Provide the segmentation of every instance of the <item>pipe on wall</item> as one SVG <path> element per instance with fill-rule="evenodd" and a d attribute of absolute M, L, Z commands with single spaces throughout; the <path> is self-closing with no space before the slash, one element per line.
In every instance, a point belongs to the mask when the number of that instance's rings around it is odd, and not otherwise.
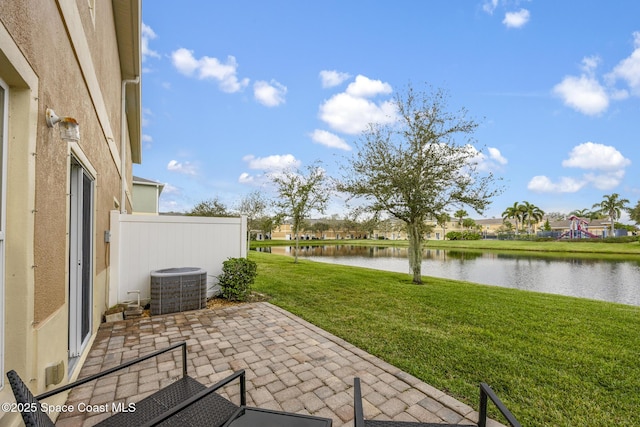
<path fill-rule="evenodd" d="M 121 162 L 121 192 L 120 209 L 122 214 L 126 214 L 126 185 L 127 187 L 126 178 L 126 140 L 125 136 L 126 130 L 126 84 L 138 84 L 140 81 L 140 76 L 136 76 L 136 79 L 128 79 L 122 80 L 121 91 L 121 148 L 120 152 Z"/>

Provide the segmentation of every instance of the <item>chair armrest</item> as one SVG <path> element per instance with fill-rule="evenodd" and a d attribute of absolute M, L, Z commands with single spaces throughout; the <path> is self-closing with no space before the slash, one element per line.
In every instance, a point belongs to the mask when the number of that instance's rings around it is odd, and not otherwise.
<path fill-rule="evenodd" d="M 521 427 L 521 425 L 514 416 L 493 391 L 489 385 L 485 383 L 480 383 L 480 406 L 478 426 L 481 427 L 486 427 L 487 417 L 487 397 L 493 402 L 498 409 L 504 416 L 512 427 Z"/>
<path fill-rule="evenodd" d="M 50 391 L 48 391 L 37 396 L 36 399 L 40 400 L 71 389 L 80 385 L 90 382 L 133 365 L 152 358 L 180 347 L 182 347 L 183 377 L 187 375 L 186 360 L 186 342 L 181 342 L 170 346 L 161 350 L 158 350 L 149 354 L 130 361 L 118 366 L 90 376 L 66 385 Z"/>
<path fill-rule="evenodd" d="M 240 382 L 240 394 L 241 402 L 240 406 L 246 406 L 246 378 L 244 370 L 239 370 L 227 377 L 177 405 L 144 424 L 143 427 L 150 427 L 158 425 L 172 416 L 190 406 L 238 378 Z"/>
<path fill-rule="evenodd" d="M 360 378 L 356 377 L 354 379 L 354 427 L 364 427 L 364 419 L 362 401 L 360 383 Z"/>

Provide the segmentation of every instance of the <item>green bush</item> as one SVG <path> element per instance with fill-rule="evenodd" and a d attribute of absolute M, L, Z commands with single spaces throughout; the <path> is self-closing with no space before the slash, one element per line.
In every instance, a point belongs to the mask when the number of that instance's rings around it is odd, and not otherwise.
<path fill-rule="evenodd" d="M 457 231 L 451 231 L 447 233 L 446 233 L 445 237 L 449 240 L 462 240 L 462 233 L 461 233 Z"/>
<path fill-rule="evenodd" d="M 476 232 L 466 231 L 464 231 L 462 236 L 464 240 L 480 240 L 482 237 L 482 235 Z"/>
<path fill-rule="evenodd" d="M 454 231 L 449 232 L 444 236 L 449 240 L 478 240 L 482 238 L 482 236 L 478 233 L 467 231 L 466 230 L 462 232 Z"/>
<path fill-rule="evenodd" d="M 253 261 L 243 258 L 231 258 L 223 262 L 222 274 L 218 278 L 222 293 L 222 297 L 231 301 L 246 301 L 251 292 L 251 286 L 254 282 L 257 272 L 257 264 Z"/>

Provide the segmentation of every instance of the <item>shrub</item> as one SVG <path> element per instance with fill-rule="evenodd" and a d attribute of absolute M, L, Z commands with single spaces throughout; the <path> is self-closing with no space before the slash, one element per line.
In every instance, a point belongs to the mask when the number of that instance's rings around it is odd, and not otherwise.
<path fill-rule="evenodd" d="M 445 236 L 447 239 L 452 240 L 478 240 L 482 238 L 482 236 L 478 233 L 473 232 L 464 230 L 466 231 L 461 232 L 455 231 L 448 232 Z"/>
<path fill-rule="evenodd" d="M 462 233 L 461 233 L 457 231 L 451 231 L 447 233 L 446 233 L 445 237 L 449 240 L 462 240 Z"/>
<path fill-rule="evenodd" d="M 253 261 L 243 258 L 231 258 L 223 262 L 222 274 L 218 278 L 222 291 L 223 298 L 232 301 L 246 301 L 251 291 L 251 286 L 254 282 L 257 272 L 257 264 Z"/>
<path fill-rule="evenodd" d="M 482 237 L 482 235 L 478 233 L 469 231 L 464 231 L 463 234 L 462 238 L 465 240 L 480 240 Z"/>

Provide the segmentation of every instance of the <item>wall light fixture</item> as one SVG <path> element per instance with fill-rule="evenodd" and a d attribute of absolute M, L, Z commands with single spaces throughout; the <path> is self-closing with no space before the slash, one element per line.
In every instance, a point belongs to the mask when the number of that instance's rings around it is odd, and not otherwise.
<path fill-rule="evenodd" d="M 78 142 L 80 138 L 79 127 L 77 120 L 71 117 L 61 117 L 57 116 L 53 109 L 47 108 L 46 111 L 46 122 L 48 127 L 52 128 L 59 123 L 60 135 L 63 140 L 68 142 L 72 141 L 74 142 Z"/>

